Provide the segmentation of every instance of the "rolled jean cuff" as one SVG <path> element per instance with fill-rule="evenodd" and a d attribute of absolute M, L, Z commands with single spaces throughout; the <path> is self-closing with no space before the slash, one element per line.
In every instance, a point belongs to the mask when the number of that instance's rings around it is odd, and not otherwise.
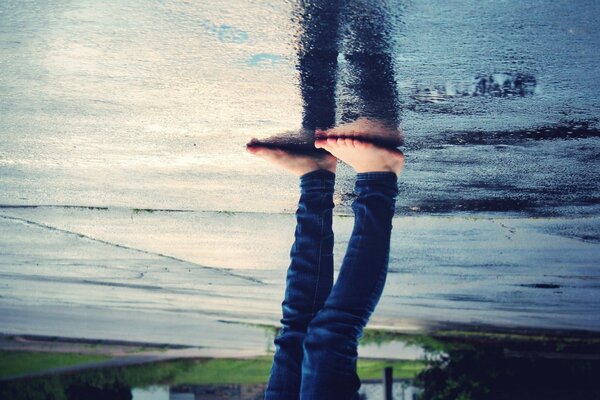
<path fill-rule="evenodd" d="M 398 179 L 396 174 L 392 172 L 368 172 L 357 174 L 355 187 L 357 192 L 372 191 L 378 191 L 394 197 L 398 194 L 398 188 L 397 183 Z"/>
<path fill-rule="evenodd" d="M 320 191 L 333 192 L 334 188 L 335 180 L 335 175 L 333 172 L 323 169 L 319 169 L 305 174 L 300 177 L 300 188 L 302 193 L 305 193 L 315 191 Z"/>

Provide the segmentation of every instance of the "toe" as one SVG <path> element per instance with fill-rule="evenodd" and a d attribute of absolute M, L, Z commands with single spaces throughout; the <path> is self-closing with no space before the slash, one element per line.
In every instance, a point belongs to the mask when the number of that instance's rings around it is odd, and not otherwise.
<path fill-rule="evenodd" d="M 326 147 L 328 143 L 327 139 L 317 139 L 314 144 L 316 148 L 324 148 Z"/>
<path fill-rule="evenodd" d="M 259 147 L 255 147 L 253 146 L 247 145 L 246 150 L 248 153 L 253 154 L 257 154 L 260 150 L 260 148 Z"/>
<path fill-rule="evenodd" d="M 354 146 L 357 148 L 361 149 L 365 149 L 369 147 L 370 143 L 368 143 L 363 141 L 357 140 L 354 141 Z"/>
<path fill-rule="evenodd" d="M 260 141 L 256 138 L 252 138 L 247 144 L 247 146 L 252 146 L 258 144 Z"/>
<path fill-rule="evenodd" d="M 276 157 L 284 157 L 289 155 L 286 151 L 279 149 L 268 150 L 269 153 Z"/>

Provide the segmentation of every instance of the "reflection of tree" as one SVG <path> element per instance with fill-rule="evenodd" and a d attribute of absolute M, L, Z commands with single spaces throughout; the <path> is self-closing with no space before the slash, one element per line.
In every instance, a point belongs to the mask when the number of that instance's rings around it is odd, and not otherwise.
<path fill-rule="evenodd" d="M 79 385 L 70 386 L 67 391 L 69 400 L 104 400 L 108 399 L 115 400 L 132 400 L 132 395 L 131 390 L 128 386 L 124 386 L 117 383 L 111 386 L 102 388 Z"/>
<path fill-rule="evenodd" d="M 550 359 L 522 353 L 517 357 L 506 357 L 504 346 L 493 346 L 488 345 L 476 348 L 447 349 L 446 354 L 431 361 L 431 367 L 420 374 L 417 379 L 417 384 L 423 388 L 422 400 L 475 400 L 479 399 L 494 400 L 570 399 L 600 399 L 600 387 L 593 384 L 600 372 L 600 362 L 571 359 Z"/>

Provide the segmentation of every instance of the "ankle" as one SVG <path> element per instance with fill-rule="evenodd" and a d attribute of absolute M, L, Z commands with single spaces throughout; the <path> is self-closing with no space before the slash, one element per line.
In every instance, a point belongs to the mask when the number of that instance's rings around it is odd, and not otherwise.
<path fill-rule="evenodd" d="M 303 193 L 310 191 L 316 191 L 333 192 L 335 183 L 335 174 L 327 169 L 319 169 L 307 173 L 301 176 L 300 177 L 300 188 Z"/>
<path fill-rule="evenodd" d="M 335 173 L 327 169 L 318 169 L 311 171 L 304 174 L 300 176 L 300 180 L 322 179 L 328 179 L 335 180 Z"/>

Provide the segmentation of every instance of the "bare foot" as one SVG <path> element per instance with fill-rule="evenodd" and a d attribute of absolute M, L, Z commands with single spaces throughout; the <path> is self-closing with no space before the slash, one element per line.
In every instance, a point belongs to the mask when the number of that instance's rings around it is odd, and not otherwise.
<path fill-rule="evenodd" d="M 362 141 L 371 142 L 381 147 L 395 148 L 403 144 L 403 136 L 402 132 L 392 125 L 381 120 L 362 117 L 350 123 L 342 124 L 327 130 L 318 130 L 314 133 L 317 139 L 322 139 L 328 137 L 355 138 L 360 138 Z"/>
<path fill-rule="evenodd" d="M 404 164 L 404 157 L 401 151 L 377 146 L 372 143 L 368 143 L 357 139 L 345 138 L 329 138 L 325 139 L 318 139 L 315 143 L 315 147 L 325 149 L 334 156 L 352 166 L 357 173 L 372 172 L 393 172 L 397 175 L 401 174 Z"/>
<path fill-rule="evenodd" d="M 335 173 L 337 161 L 335 157 L 326 152 L 310 155 L 297 154 L 280 149 L 257 146 L 252 146 L 248 145 L 247 150 L 249 153 L 260 157 L 291 172 L 296 175 L 300 176 L 319 169 L 324 169 Z"/>
<path fill-rule="evenodd" d="M 266 138 L 262 139 L 253 138 L 247 145 L 248 148 L 253 147 L 257 147 L 273 149 L 279 149 L 289 153 L 304 155 L 325 154 L 325 151 L 314 148 L 315 133 L 314 131 L 301 128 L 297 130 L 285 132 Z"/>

